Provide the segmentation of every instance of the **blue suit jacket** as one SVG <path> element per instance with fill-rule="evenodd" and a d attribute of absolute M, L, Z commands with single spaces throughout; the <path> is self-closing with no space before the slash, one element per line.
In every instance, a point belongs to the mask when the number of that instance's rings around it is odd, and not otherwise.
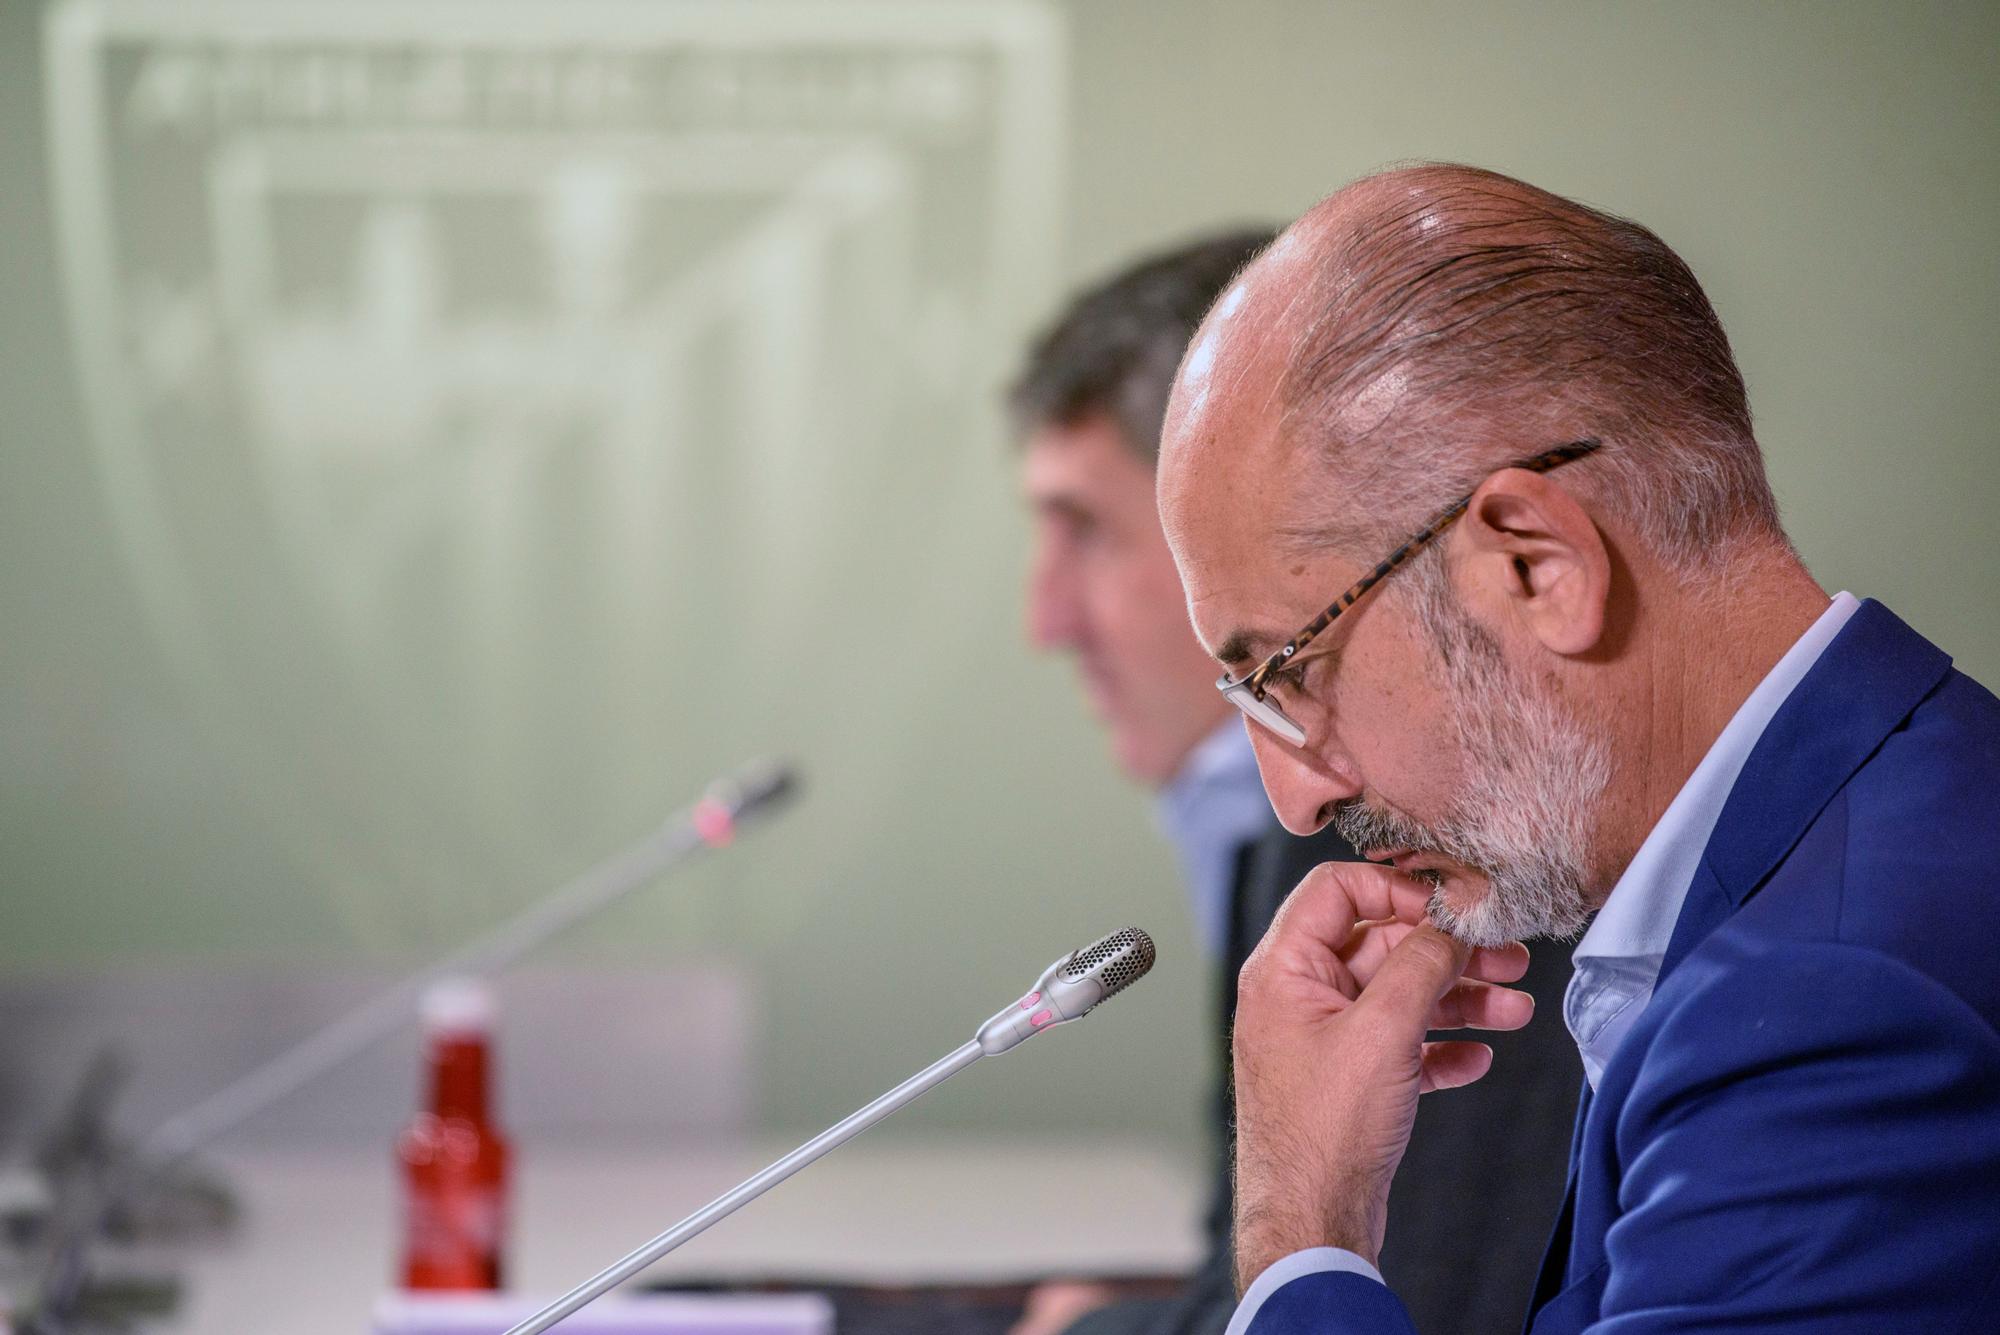
<path fill-rule="evenodd" d="M 1680 914 L 1654 997 L 1579 1108 L 1566 1203 L 1527 1319 L 1531 1335 L 1712 1330 L 1958 1334 L 2000 1331 L 2000 702 L 1879 603 L 1865 601 L 1771 721 L 1733 787 Z M 1353 1274 L 1318 1274 L 1289 1282 L 1259 1309 L 1252 1335 L 1408 1331 L 1408 1317 L 1388 1289 Z"/>

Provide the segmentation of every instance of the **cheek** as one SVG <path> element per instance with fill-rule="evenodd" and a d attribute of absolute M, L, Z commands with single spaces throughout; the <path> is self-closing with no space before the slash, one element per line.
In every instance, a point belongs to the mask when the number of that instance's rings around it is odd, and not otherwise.
<path fill-rule="evenodd" d="M 1093 552 L 1076 560 L 1075 573 L 1080 600 L 1090 609 L 1094 621 L 1100 625 L 1115 624 L 1123 598 L 1117 563 L 1113 558 L 1103 552 Z"/>
<path fill-rule="evenodd" d="M 1337 694 L 1340 738 L 1368 792 L 1412 817 L 1433 819 L 1452 808 L 1463 779 L 1463 756 L 1450 698 L 1430 677 L 1422 661 L 1412 653 L 1378 654 L 1373 661 L 1344 664 L 1342 688 Z"/>
<path fill-rule="evenodd" d="M 1187 621 L 1181 587 L 1170 563 L 1163 578 L 1158 563 L 1125 555 L 1107 554 L 1091 564 L 1087 578 L 1089 601 L 1106 636 L 1133 654 L 1150 655 L 1177 651 L 1189 645 L 1198 653 L 1200 648 Z"/>

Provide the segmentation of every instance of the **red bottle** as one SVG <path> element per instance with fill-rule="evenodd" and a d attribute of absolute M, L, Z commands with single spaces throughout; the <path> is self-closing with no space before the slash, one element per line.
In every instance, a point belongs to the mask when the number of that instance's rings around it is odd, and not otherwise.
<path fill-rule="evenodd" d="M 491 1049 L 494 1007 L 489 989 L 467 979 L 440 983 L 424 1000 L 423 1011 L 429 1090 L 426 1110 L 419 1112 L 398 1139 L 397 1150 L 404 1186 L 403 1288 L 413 1290 L 487 1290 L 500 1288 L 507 1217 L 510 1148 L 492 1120 L 490 1099 Z"/>

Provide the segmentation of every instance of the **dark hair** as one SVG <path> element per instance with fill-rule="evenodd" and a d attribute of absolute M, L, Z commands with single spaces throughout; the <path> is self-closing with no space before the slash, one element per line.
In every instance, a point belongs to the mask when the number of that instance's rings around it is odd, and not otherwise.
<path fill-rule="evenodd" d="M 1048 425 L 1071 425 L 1098 413 L 1112 417 L 1134 453 L 1149 462 L 1157 459 L 1160 432 L 1173 379 L 1187 344 L 1204 315 L 1231 280 L 1276 236 L 1272 228 L 1239 228 L 1207 237 L 1150 257 L 1079 293 L 1032 345 L 1023 369 L 1007 394 L 1007 404 L 1018 439 Z"/>

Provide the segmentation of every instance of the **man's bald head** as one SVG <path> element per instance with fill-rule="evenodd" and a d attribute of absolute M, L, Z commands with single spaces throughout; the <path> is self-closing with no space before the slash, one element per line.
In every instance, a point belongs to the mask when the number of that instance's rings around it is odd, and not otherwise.
<path fill-rule="evenodd" d="M 1167 434 L 1168 451 L 1195 451 L 1209 486 L 1234 469 L 1224 456 L 1240 451 L 1284 451 L 1289 495 L 1266 503 L 1272 533 L 1308 548 L 1329 546 L 1358 556 L 1403 538 L 1437 507 L 1510 460 L 1570 439 L 1598 437 L 1606 447 L 1575 470 L 1573 481 L 1673 568 L 1694 570 L 1743 537 L 1783 541 L 1752 429 L 1744 386 L 1717 318 L 1688 267 L 1648 229 L 1497 174 L 1465 166 L 1423 165 L 1389 170 L 1347 186 L 1308 212 L 1220 302 L 1190 351 Z"/>
<path fill-rule="evenodd" d="M 1457 524 L 1260 681 L 1266 703 L 1287 715 L 1288 730 L 1251 729 L 1267 790 L 1286 825 L 1299 833 L 1332 821 L 1355 843 L 1436 884 L 1432 917 L 1469 941 L 1571 932 L 1580 926 L 1711 738 L 1753 683 L 1826 601 L 1784 541 L 1725 334 L 1687 266 L 1647 229 L 1493 173 L 1451 165 L 1389 170 L 1346 187 L 1299 220 L 1218 300 L 1181 366 L 1163 437 L 1157 501 L 1199 638 L 1232 674 L 1245 673 L 1287 644 L 1340 591 L 1462 498 Z M 1601 448 L 1547 476 L 1509 465 L 1585 437 Z"/>

